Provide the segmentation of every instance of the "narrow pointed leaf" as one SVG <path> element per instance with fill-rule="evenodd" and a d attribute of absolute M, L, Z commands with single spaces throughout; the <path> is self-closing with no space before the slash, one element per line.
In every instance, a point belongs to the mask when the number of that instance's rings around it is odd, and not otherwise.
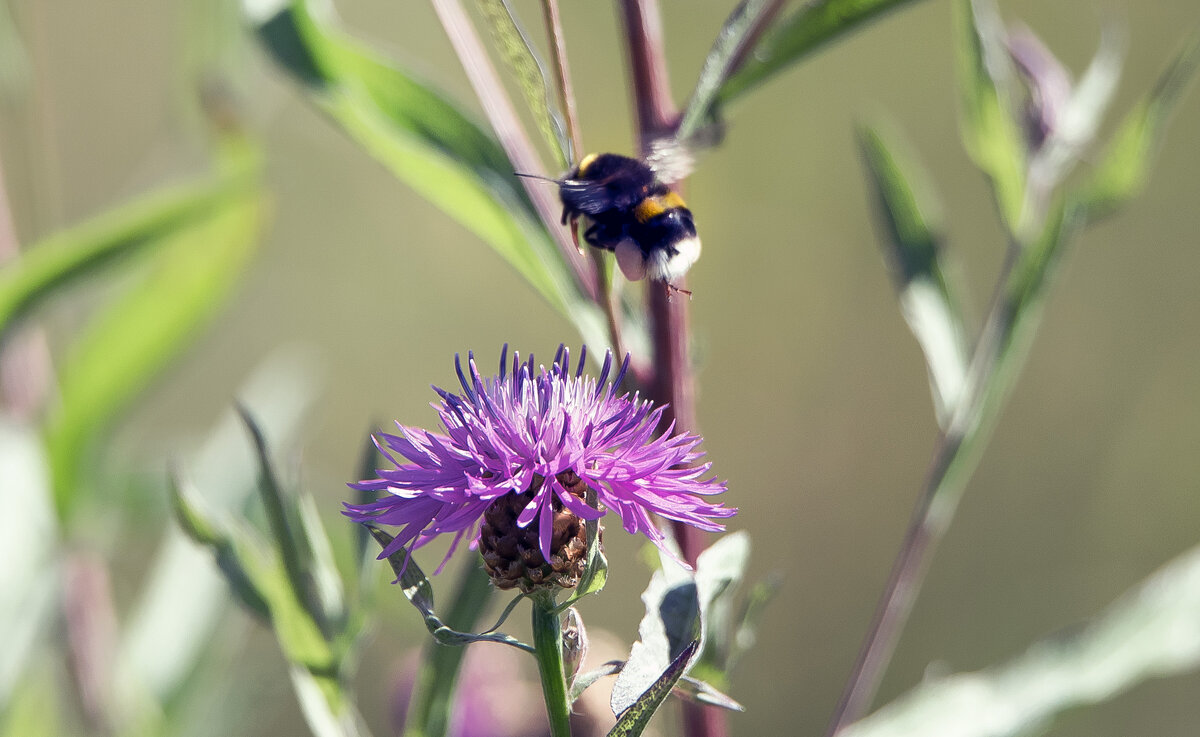
<path fill-rule="evenodd" d="M 806 57 L 826 44 L 856 29 L 886 12 L 904 5 L 912 0 L 817 0 L 804 4 L 786 19 L 776 25 L 756 47 L 741 69 L 722 85 L 718 96 L 719 102 L 726 102 L 746 92 Z"/>
<path fill-rule="evenodd" d="M 731 711 L 744 712 L 745 706 L 718 690 L 708 683 L 688 676 L 683 676 L 675 686 L 676 695 L 694 701 L 718 707 Z"/>
<path fill-rule="evenodd" d="M 564 125 L 554 103 L 554 93 L 548 81 L 544 64 L 538 56 L 516 16 L 508 0 L 479 0 L 479 4 L 502 56 L 518 86 L 548 147 L 554 155 L 559 169 L 564 171 L 568 165 L 568 146 Z"/>
<path fill-rule="evenodd" d="M 340 614 L 341 602 L 334 604 L 327 602 L 319 589 L 315 571 L 316 559 L 313 544 L 301 519 L 300 498 L 298 494 L 286 492 L 281 485 L 261 429 L 247 409 L 239 407 L 239 413 L 252 438 L 259 467 L 259 491 L 274 542 L 291 587 L 309 614 L 319 625 L 327 640 L 334 636 L 331 619 Z M 328 607 L 337 607 L 338 613 L 331 612 Z M 328 548 L 326 539 L 322 544 Z"/>
<path fill-rule="evenodd" d="M 654 714 L 686 670 L 690 660 L 699 648 L 699 641 L 694 641 L 678 654 L 667 668 L 636 701 L 621 713 L 616 724 L 608 734 L 608 737 L 637 737 L 644 732 Z"/>
<path fill-rule="evenodd" d="M 178 526 L 168 526 L 151 557 L 152 565 L 142 578 L 136 597 L 123 621 L 120 646 L 117 655 L 117 670 L 164 704 L 193 690 L 195 679 L 210 676 L 215 666 L 212 644 L 229 603 L 225 583 L 219 571 L 214 569 L 209 551 L 193 543 Z M 253 409 L 266 434 L 287 445 L 303 425 L 302 419 L 315 395 L 311 357 L 295 350 L 274 351 L 239 388 L 238 397 Z M 203 489 L 205 501 L 225 509 L 242 509 L 256 489 L 257 465 L 246 447 L 244 426 L 231 413 L 225 413 L 186 465 L 197 488 Z"/>
<path fill-rule="evenodd" d="M 1082 199 L 1089 218 L 1097 218 L 1109 214 L 1142 191 L 1149 177 L 1151 162 L 1165 135 L 1166 125 L 1177 103 L 1182 97 L 1200 66 L 1200 32 L 1195 32 L 1160 78 L 1148 96 L 1135 107 L 1115 133 L 1083 189 Z"/>
<path fill-rule="evenodd" d="M 466 651 L 461 647 L 447 647 L 435 639 L 426 644 L 409 705 L 405 735 L 426 737 L 446 734 L 452 711 L 454 690 Z M 460 574 L 445 621 L 457 630 L 472 630 L 478 627 L 492 593 L 490 580 L 479 565 L 465 567 Z M 499 627 L 503 620 L 503 615 L 492 629 Z"/>
<path fill-rule="evenodd" d="M 989 179 L 1000 212 L 1010 230 L 1014 230 L 1020 218 L 1025 187 L 1026 149 L 1006 91 L 1013 82 L 1013 68 L 1003 44 L 1004 28 L 990 0 L 955 0 L 955 14 L 957 26 L 960 108 L 960 133 L 966 149 L 975 163 Z"/>
<path fill-rule="evenodd" d="M 952 414 L 966 378 L 968 349 L 959 305 L 940 262 L 941 236 L 939 208 L 931 196 L 926 175 L 907 152 L 901 140 L 885 128 L 864 126 L 859 129 L 859 148 L 867 166 L 883 229 L 882 237 L 904 318 L 924 352 L 937 419 L 944 428 Z"/>
<path fill-rule="evenodd" d="M 694 89 L 684 110 L 675 136 L 680 140 L 687 141 L 712 117 L 714 105 L 723 85 L 733 71 L 733 66 L 744 51 L 744 45 L 752 40 L 748 36 L 764 19 L 764 13 L 774 12 L 781 4 L 776 0 L 743 0 L 733 11 L 723 24 L 703 65 Z"/>
<path fill-rule="evenodd" d="M 279 63 L 305 85 L 317 104 L 396 176 L 484 241 L 529 281 L 550 304 L 564 314 L 568 313 L 567 293 L 573 283 L 565 264 L 544 230 L 501 147 L 443 95 L 421 83 L 393 63 L 317 20 L 303 0 L 295 0 L 267 18 L 254 18 L 260 38 Z"/>
<path fill-rule="evenodd" d="M 361 718 L 358 714 L 351 696 L 345 692 L 340 681 L 336 678 L 315 674 L 303 668 L 291 666 L 289 673 L 302 713 L 314 737 L 367 737 L 367 733 L 360 726 Z"/>
<path fill-rule="evenodd" d="M 159 235 L 167 241 L 158 246 L 152 273 L 103 310 L 72 347 L 61 373 L 59 404 L 47 423 L 46 438 L 55 487 L 55 502 L 61 518 L 65 519 L 80 488 L 93 446 L 114 419 L 152 381 L 175 356 L 192 343 L 199 328 L 215 315 L 247 264 L 257 242 L 261 213 L 257 195 L 228 200 L 206 217 Z"/>
<path fill-rule="evenodd" d="M 14 321 L 68 286 L 106 266 L 145 247 L 160 247 L 169 242 L 163 237 L 196 219 L 210 215 L 221 203 L 236 195 L 245 183 L 227 178 L 217 178 L 159 191 L 104 213 L 86 222 L 53 235 L 29 246 L 18 259 L 0 268 L 0 337 L 4 334 Z"/>
<path fill-rule="evenodd" d="M 1200 665 L 1200 548 L 1195 548 L 1174 560 L 1116 601 L 1086 628 L 1035 644 L 1015 659 L 985 670 L 932 680 L 839 733 L 843 737 L 895 737 L 918 734 L 934 737 L 1013 737 L 1026 734 L 1065 709 L 1103 702 L 1147 680 L 1195 671 Z"/>
<path fill-rule="evenodd" d="M 388 556 L 388 560 L 406 597 L 421 614 L 428 630 L 437 641 L 445 645 L 464 645 L 473 642 L 494 642 L 509 645 L 533 653 L 531 646 L 503 633 L 474 634 L 456 630 L 448 626 L 433 611 L 433 588 L 428 578 L 406 549 L 401 549 Z M 372 527 L 370 532 L 383 549 L 394 539 L 387 531 Z"/>
<path fill-rule="evenodd" d="M 334 674 L 337 666 L 333 651 L 317 623 L 297 597 L 276 550 L 269 549 L 254 533 L 238 524 L 221 520 L 204 510 L 196 501 L 192 493 L 176 479 L 172 491 L 172 502 L 178 519 L 185 532 L 197 542 L 208 547 L 214 552 L 217 564 L 240 600 L 252 611 L 271 623 L 286 659 L 318 674 Z"/>

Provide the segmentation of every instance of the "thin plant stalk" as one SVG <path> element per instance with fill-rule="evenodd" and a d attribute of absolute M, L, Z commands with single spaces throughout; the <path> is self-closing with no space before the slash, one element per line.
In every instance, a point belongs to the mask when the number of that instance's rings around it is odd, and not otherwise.
<path fill-rule="evenodd" d="M 577 107 L 570 75 L 565 38 L 557 0 L 543 0 L 544 21 L 550 37 L 550 49 L 555 77 L 571 148 L 569 159 L 571 165 L 577 164 L 584 152 L 581 129 L 578 122 Z M 596 283 L 595 290 L 599 304 L 605 315 L 612 350 L 615 356 L 624 356 L 619 298 L 614 292 L 604 254 L 598 249 L 590 249 Z M 554 221 L 547 221 L 547 227 L 554 229 Z"/>
<path fill-rule="evenodd" d="M 639 143 L 644 153 L 655 138 L 671 134 L 679 116 L 670 94 L 661 17 L 657 0 L 621 0 L 619 5 L 626 40 Z M 696 431 L 694 376 L 690 361 L 689 303 L 683 296 L 673 297 L 662 284 L 647 284 L 647 305 L 654 356 L 649 387 L 652 398 L 668 407 L 663 417 L 664 428 L 673 422 L 676 430 Z M 683 732 L 691 737 L 724 737 L 729 732 L 725 714 L 719 709 L 686 701 L 682 706 Z M 705 543 L 701 532 L 685 524 L 675 523 L 672 527 L 684 558 L 694 564 Z M 675 285 L 686 289 L 686 284 Z"/>
<path fill-rule="evenodd" d="M 528 137 L 478 34 L 459 0 L 431 0 L 434 9 L 502 147 L 517 170 L 524 173 L 545 174 L 545 167 Z M 569 266 L 580 290 L 592 300 L 599 300 L 592 264 L 583 258 L 562 228 L 550 228 L 551 235 L 564 259 Z M 552 224 L 558 220 L 560 208 L 551 189 L 525 178 L 522 183 L 543 222 Z"/>
<path fill-rule="evenodd" d="M 966 485 L 976 467 L 991 434 L 998 413 L 1022 365 L 1040 314 L 1038 301 L 1022 296 L 1028 290 L 1040 292 L 1069 234 L 1071 213 L 1068 209 L 1066 221 L 1036 273 L 1031 277 L 1017 266 L 1037 245 L 1033 243 L 1012 243 L 968 371 L 963 393 L 945 430 L 939 436 L 923 488 L 861 650 L 826 733 L 830 737 L 863 716 L 870 707 L 918 595 L 934 551 L 949 526 Z"/>
<path fill-rule="evenodd" d="M 543 591 L 530 596 L 532 607 L 532 627 L 534 644 L 543 693 L 547 708 L 551 737 L 570 737 L 570 707 L 567 693 L 560 616 L 557 612 L 553 595 Z"/>

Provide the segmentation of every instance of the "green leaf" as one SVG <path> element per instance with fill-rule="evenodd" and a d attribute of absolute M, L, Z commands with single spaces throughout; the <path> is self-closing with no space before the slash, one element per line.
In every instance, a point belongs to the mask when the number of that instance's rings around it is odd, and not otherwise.
<path fill-rule="evenodd" d="M 521 26 L 508 0 L 479 0 L 479 5 L 490 28 L 504 60 L 515 79 L 541 133 L 549 148 L 553 153 L 559 169 L 566 170 L 570 159 L 569 146 L 561 116 L 556 111 L 553 90 L 546 77 L 545 68 Z"/>
<path fill-rule="evenodd" d="M 686 670 L 690 660 L 700 646 L 699 641 L 694 641 L 678 654 L 667 668 L 636 701 L 620 714 L 616 723 L 607 737 L 637 737 L 643 733 L 654 714 Z"/>
<path fill-rule="evenodd" d="M 860 151 L 866 163 L 884 229 L 885 248 L 904 317 L 924 353 L 938 422 L 944 427 L 952 416 L 965 381 L 969 351 L 960 308 L 940 262 L 941 234 L 939 207 L 931 192 L 926 173 L 919 167 L 899 136 L 884 127 L 860 126 L 858 134 Z"/>
<path fill-rule="evenodd" d="M 955 0 L 955 13 L 957 24 L 961 136 L 969 155 L 990 180 L 999 210 L 1010 231 L 1014 230 L 1020 219 L 1025 187 L 1026 152 L 1022 136 L 1006 95 L 1007 86 L 1013 83 L 1013 68 L 1003 44 L 1004 28 L 990 0 Z"/>
<path fill-rule="evenodd" d="M 673 562 L 666 561 L 663 567 L 655 572 L 641 597 L 646 610 L 638 629 L 638 641 L 634 643 L 628 658 L 612 689 L 610 705 L 616 715 L 630 708 L 689 643 L 700 643 L 701 611 L 701 592 L 692 574 Z"/>
<path fill-rule="evenodd" d="M 150 557 L 151 567 L 140 579 L 136 597 L 124 617 L 116 668 L 160 704 L 174 704 L 194 693 L 198 682 L 213 676 L 214 659 L 213 640 L 220 637 L 218 626 L 229 605 L 225 580 L 213 566 L 209 551 L 191 541 L 179 527 L 173 525 L 164 530 L 161 541 Z M 237 395 L 253 409 L 267 436 L 287 445 L 304 425 L 302 419 L 314 397 L 312 357 L 299 350 L 274 350 L 239 387 Z M 242 509 L 256 490 L 257 466 L 245 443 L 245 427 L 232 412 L 224 413 L 186 464 L 196 488 L 202 489 L 205 501 L 222 509 Z M 208 722 L 210 735 L 222 732 L 217 723 Z M 232 713 L 223 716 L 237 720 Z"/>
<path fill-rule="evenodd" d="M 601 591 L 607 582 L 608 566 L 607 560 L 603 553 L 600 538 L 600 519 L 585 521 L 585 528 L 588 544 L 585 569 L 576 587 L 568 598 L 555 609 L 560 613 L 565 611 L 583 597 Z M 597 508 L 596 492 L 589 488 L 585 494 L 587 504 L 593 508 Z"/>
<path fill-rule="evenodd" d="M 315 737 L 367 737 L 369 733 L 361 726 L 361 719 L 354 705 L 351 695 L 346 692 L 341 682 L 336 678 L 314 674 L 306 669 L 293 666 L 288 670 L 299 703 L 306 722 Z"/>
<path fill-rule="evenodd" d="M 723 104 L 743 94 L 817 50 L 825 44 L 842 36 L 888 11 L 910 2 L 910 0 L 816 0 L 807 3 L 775 27 L 755 48 L 742 68 L 722 85 L 718 94 L 718 102 Z"/>
<path fill-rule="evenodd" d="M 1081 199 L 1089 217 L 1094 219 L 1111 213 L 1143 190 L 1150 174 L 1150 164 L 1165 135 L 1166 123 L 1200 66 L 1200 31 L 1193 34 L 1159 79 L 1147 97 L 1134 108 L 1114 135 L 1082 190 Z"/>
<path fill-rule="evenodd" d="M 64 705 L 60 703 L 61 686 L 57 685 L 52 670 L 43 663 L 33 674 L 21 680 L 11 700 L 4 700 L 4 708 L 0 713 L 0 737 L 54 737 L 65 733 L 58 715 L 64 714 Z"/>
<path fill-rule="evenodd" d="M 1171 562 L 1108 607 L 1097 619 L 1082 629 L 1035 644 L 1017 658 L 986 670 L 930 680 L 877 712 L 839 732 L 842 737 L 895 737 L 917 734 L 945 737 L 1006 737 L 1026 734 L 1065 709 L 1103 702 L 1149 679 L 1191 672 L 1200 667 L 1200 548 L 1195 548 Z"/>
<path fill-rule="evenodd" d="M 335 675 L 338 665 L 334 653 L 317 623 L 297 596 L 277 551 L 271 550 L 252 532 L 239 525 L 219 519 L 203 509 L 195 499 L 195 494 L 176 479 L 172 488 L 172 501 L 176 516 L 184 530 L 195 541 L 210 548 L 235 594 L 249 609 L 271 623 L 284 655 L 289 660 L 318 675 Z"/>
<path fill-rule="evenodd" d="M 415 679 L 404 734 L 413 737 L 437 737 L 446 734 L 450 718 L 453 695 L 465 650 L 460 647 L 444 647 L 434 639 L 425 645 L 425 654 Z M 479 565 L 464 567 L 453 595 L 446 621 L 457 630 L 470 630 L 477 627 L 492 593 L 490 580 Z M 504 615 L 511 611 L 511 604 Z M 493 628 L 500 626 L 499 621 Z"/>
<path fill-rule="evenodd" d="M 175 356 L 191 343 L 201 325 L 214 315 L 244 269 L 257 242 L 261 213 L 256 194 L 225 200 L 205 217 L 180 223 L 181 227 L 154 233 L 166 241 L 157 245 L 153 272 L 103 310 L 72 347 L 64 363 L 59 384 L 59 403 L 47 423 L 46 440 L 54 482 L 56 507 L 61 519 L 66 519 L 80 493 L 93 444 L 115 418 Z"/>
<path fill-rule="evenodd" d="M 403 181 L 495 249 L 512 266 L 556 309 L 568 315 L 567 293 L 574 282 L 514 174 L 513 168 L 499 145 L 445 97 L 361 45 L 319 23 L 309 11 L 307 3 L 298 0 L 258 23 L 259 36 L 277 61 L 308 87 L 315 100 L 345 131 Z"/>
<path fill-rule="evenodd" d="M 339 577 L 333 565 L 329 542 L 313 510 L 305 521 L 302 507 L 303 499 L 299 494 L 287 493 L 281 486 L 261 429 L 247 410 L 239 406 L 239 413 L 252 438 L 259 465 L 259 490 L 273 538 L 293 590 L 311 617 L 320 627 L 327 641 L 334 639 L 345 612 Z M 324 560 L 318 563 L 317 547 L 324 551 Z"/>
<path fill-rule="evenodd" d="M 683 142 L 692 137 L 713 114 L 713 109 L 722 86 L 733 71 L 738 59 L 745 51 L 744 45 L 752 41 L 748 36 L 763 20 L 764 13 L 774 13 L 780 5 L 774 0 L 742 0 L 726 20 L 718 34 L 704 62 L 694 89 L 684 110 L 675 136 Z"/>
<path fill-rule="evenodd" d="M 157 192 L 107 212 L 84 223 L 41 240 L 23 251 L 20 258 L 0 268 L 0 338 L 16 320 L 66 287 L 108 265 L 145 247 L 159 247 L 166 244 L 166 236 L 200 218 L 209 216 L 224 203 L 245 188 L 246 181 L 221 177 L 207 181 L 174 187 Z"/>
<path fill-rule="evenodd" d="M 406 549 L 402 548 L 388 556 L 388 560 L 406 597 L 421 614 L 427 628 L 436 641 L 444 645 L 460 646 L 474 642 L 494 642 L 509 645 L 528 652 L 535 652 L 531 646 L 503 633 L 493 633 L 473 634 L 453 629 L 434 613 L 433 590 L 428 578 Z M 372 535 L 384 550 L 394 539 L 392 535 L 378 528 L 370 527 Z"/>
<path fill-rule="evenodd" d="M 743 712 L 746 710 L 744 706 L 706 682 L 687 676 L 683 676 L 676 685 L 674 690 L 677 695 L 696 702 L 718 707 L 731 711 Z"/>

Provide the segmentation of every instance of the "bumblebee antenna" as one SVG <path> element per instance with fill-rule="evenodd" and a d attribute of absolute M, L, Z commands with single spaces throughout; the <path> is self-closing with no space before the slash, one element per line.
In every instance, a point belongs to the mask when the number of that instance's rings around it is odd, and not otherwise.
<path fill-rule="evenodd" d="M 559 180 L 537 174 L 517 172 L 514 172 L 514 175 L 520 177 L 534 179 L 559 184 Z"/>

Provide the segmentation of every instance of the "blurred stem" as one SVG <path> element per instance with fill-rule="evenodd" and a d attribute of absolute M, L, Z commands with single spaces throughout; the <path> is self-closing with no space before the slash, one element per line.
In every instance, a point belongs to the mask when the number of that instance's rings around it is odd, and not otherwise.
<path fill-rule="evenodd" d="M 466 647 L 449 647 L 431 640 L 426 646 L 426 654 L 415 685 L 404 737 L 444 737 L 447 731 L 454 690 Z M 477 562 L 464 568 L 444 620 L 447 626 L 458 631 L 475 631 L 491 595 L 490 580 Z"/>
<path fill-rule="evenodd" d="M 532 604 L 532 630 L 541 681 L 549 719 L 551 737 L 570 737 L 570 706 L 567 693 L 562 647 L 562 634 L 560 616 L 556 611 L 556 604 L 552 593 L 540 590 L 529 597 Z"/>
<path fill-rule="evenodd" d="M 568 65 L 566 44 L 557 0 L 542 0 L 545 23 L 550 35 L 550 48 L 556 80 L 571 146 L 570 159 L 571 167 L 578 163 L 584 152 L 581 129 L 578 123 L 576 104 Z M 602 250 L 592 247 L 589 251 L 595 276 L 595 288 L 596 298 L 604 312 L 612 351 L 619 361 L 625 354 L 621 332 L 620 306 L 613 292 L 609 269 Z"/>
<path fill-rule="evenodd" d="M 435 11 L 502 147 L 516 170 L 523 173 L 545 175 L 545 168 L 532 143 L 526 134 L 516 111 L 480 39 L 459 0 L 431 0 Z M 595 301 L 599 300 L 591 264 L 580 255 L 565 229 L 551 226 L 559 221 L 561 208 L 551 188 L 536 180 L 522 177 L 522 185 L 569 267 L 581 292 Z"/>
<path fill-rule="evenodd" d="M 870 706 L 921 588 L 932 553 L 948 528 L 964 490 L 990 438 L 1000 411 L 1021 369 L 1040 318 L 1040 307 L 1045 285 L 1074 226 L 1077 213 L 1075 206 L 1059 204 L 1055 216 L 1043 224 L 1041 233 L 1030 242 L 1014 244 L 997 281 L 997 289 L 969 366 L 963 392 L 945 429 L 939 436 L 923 488 L 866 638 L 826 734 L 830 737 L 863 716 Z"/>
<path fill-rule="evenodd" d="M 681 296 L 673 297 L 664 284 L 650 281 L 646 287 L 651 336 L 654 356 L 651 365 L 650 396 L 658 403 L 667 405 L 662 421 L 664 429 L 674 423 L 675 432 L 696 431 L 695 390 L 689 347 L 689 301 Z M 672 133 L 678 117 L 670 92 L 661 19 L 657 0 L 620 0 L 621 18 L 625 34 L 640 148 L 644 154 L 653 140 Z M 685 701 L 682 705 L 683 732 L 690 737 L 722 737 L 728 733 L 725 714 L 718 708 Z M 694 565 L 705 544 L 702 532 L 686 524 L 673 522 L 672 529 L 685 559 Z M 676 286 L 686 290 L 686 283 L 681 279 Z"/>
<path fill-rule="evenodd" d="M 582 135 L 577 120 L 576 105 L 568 66 L 566 45 L 557 0 L 542 0 L 543 10 L 546 27 L 550 33 L 550 47 L 560 99 L 571 145 L 570 162 L 573 166 L 583 155 Z"/>
<path fill-rule="evenodd" d="M 695 395 L 689 348 L 689 303 L 681 295 L 672 296 L 666 285 L 651 281 L 646 287 L 651 336 L 654 354 L 648 386 L 651 396 L 657 403 L 668 405 L 662 419 L 663 429 L 673 423 L 677 432 L 696 431 Z M 640 146 L 644 154 L 653 140 L 670 134 L 678 116 L 670 96 L 661 20 L 656 0 L 621 0 L 622 19 L 627 42 Z M 675 523 L 672 527 L 685 559 L 693 564 L 704 545 L 701 533 L 690 525 Z M 675 285 L 686 290 L 686 282 L 680 278 Z"/>

